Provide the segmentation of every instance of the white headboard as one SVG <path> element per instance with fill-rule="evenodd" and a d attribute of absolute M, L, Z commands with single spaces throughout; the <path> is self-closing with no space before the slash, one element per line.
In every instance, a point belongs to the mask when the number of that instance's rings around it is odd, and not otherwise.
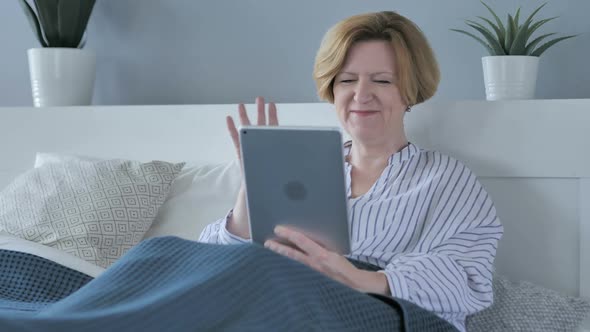
<path fill-rule="evenodd" d="M 515 280 L 525 279 L 573 295 L 579 295 L 590 298 L 590 100 L 533 100 L 526 101 L 493 102 L 471 101 L 428 103 L 415 108 L 406 118 L 410 140 L 425 148 L 438 149 L 463 161 L 478 175 L 492 197 L 505 227 L 505 235 L 498 250 L 497 270 Z M 234 151 L 225 129 L 225 114 L 236 114 L 236 105 L 184 105 L 176 106 L 77 107 L 73 108 L 0 108 L 0 149 L 2 156 L 0 167 L 0 188 L 18 174 L 33 166 L 35 153 L 39 151 L 80 154 L 101 157 L 119 157 L 144 160 L 155 159 L 174 161 L 228 161 L 234 159 Z M 278 104 L 281 123 L 292 125 L 339 125 L 330 104 Z"/>

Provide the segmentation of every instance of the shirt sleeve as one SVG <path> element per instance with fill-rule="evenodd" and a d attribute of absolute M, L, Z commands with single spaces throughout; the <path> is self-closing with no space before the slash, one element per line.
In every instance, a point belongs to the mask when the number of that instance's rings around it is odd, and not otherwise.
<path fill-rule="evenodd" d="M 479 311 L 491 305 L 493 298 L 492 286 L 493 264 L 498 243 L 503 233 L 503 229 L 492 202 L 479 183 L 480 195 L 456 196 L 450 206 L 448 201 L 444 204 L 434 204 L 432 218 L 412 252 L 394 254 L 382 272 L 386 274 L 392 296 L 410 301 L 440 316 L 450 320 L 462 321 L 468 315 Z"/>
<path fill-rule="evenodd" d="M 242 244 L 251 242 L 251 240 L 245 239 L 235 235 L 231 233 L 227 230 L 227 223 L 228 219 L 232 216 L 233 210 L 230 210 L 225 217 L 217 221 L 206 226 L 201 233 L 198 241 L 201 242 L 216 244 Z"/>

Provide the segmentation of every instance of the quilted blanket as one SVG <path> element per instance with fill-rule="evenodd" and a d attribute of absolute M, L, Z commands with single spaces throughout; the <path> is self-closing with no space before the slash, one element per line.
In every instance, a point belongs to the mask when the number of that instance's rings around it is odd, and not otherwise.
<path fill-rule="evenodd" d="M 0 251 L 0 331 L 165 331 L 267 331 L 455 331 L 451 325 L 435 316 L 407 302 L 392 298 L 371 296 L 349 288 L 301 264 L 255 245 L 241 245 L 225 246 L 199 243 L 174 237 L 161 237 L 144 241 L 135 247 L 96 279 L 35 256 L 4 250 Z"/>

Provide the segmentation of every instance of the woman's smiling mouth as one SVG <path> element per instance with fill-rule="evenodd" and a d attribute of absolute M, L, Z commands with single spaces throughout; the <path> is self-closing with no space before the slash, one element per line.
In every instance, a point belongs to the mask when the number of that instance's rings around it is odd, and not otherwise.
<path fill-rule="evenodd" d="M 374 115 L 378 113 L 379 113 L 379 111 L 365 110 L 351 110 L 350 113 L 355 114 L 353 115 L 364 117 Z"/>

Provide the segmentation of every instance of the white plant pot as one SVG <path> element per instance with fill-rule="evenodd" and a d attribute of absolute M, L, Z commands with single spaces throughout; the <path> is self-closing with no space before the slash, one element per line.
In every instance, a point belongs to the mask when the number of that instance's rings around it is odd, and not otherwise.
<path fill-rule="evenodd" d="M 35 107 L 91 105 L 96 73 L 96 58 L 93 52 L 74 48 L 34 48 L 27 51 L 28 56 L 33 102 Z"/>
<path fill-rule="evenodd" d="M 483 71 L 485 84 L 486 98 L 488 100 L 534 99 L 539 59 L 539 57 L 529 56 L 487 56 L 482 58 Z"/>

